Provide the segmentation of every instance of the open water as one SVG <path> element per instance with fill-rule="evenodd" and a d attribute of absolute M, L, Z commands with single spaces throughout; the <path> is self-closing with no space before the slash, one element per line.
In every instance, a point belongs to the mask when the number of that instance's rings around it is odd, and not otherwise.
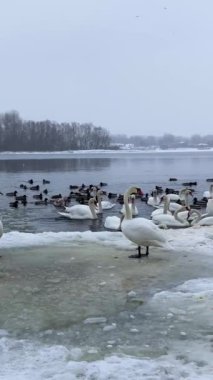
<path fill-rule="evenodd" d="M 16 190 L 23 195 L 20 185 L 32 178 L 41 187 L 38 193 L 48 188 L 48 197 L 57 193 L 69 195 L 69 184 L 97 184 L 104 181 L 108 184 L 103 190 L 122 193 L 131 185 L 138 185 L 146 192 L 150 192 L 156 185 L 181 189 L 184 181 L 196 181 L 195 194 L 199 199 L 210 184 L 205 179 L 213 177 L 213 151 L 191 152 L 79 152 L 51 154 L 0 154 L 0 190 L 3 194 L 0 199 L 1 213 L 4 226 L 4 234 L 0 242 L 0 379 L 36 379 L 72 380 L 77 379 L 99 380 L 142 379 L 178 380 L 183 379 L 213 379 L 213 333 L 212 311 L 213 307 L 213 226 L 163 231 L 171 244 L 172 250 L 152 248 L 148 259 L 131 260 L 127 257 L 136 247 L 120 233 L 104 230 L 104 220 L 107 215 L 119 215 L 120 204 L 107 211 L 95 221 L 76 221 L 66 220 L 59 216 L 54 205 L 35 206 L 32 191 L 26 190 L 28 204 L 14 209 L 9 207 L 10 198 L 4 194 Z M 149 218 L 152 208 L 137 200 L 140 215 Z M 42 179 L 50 180 L 50 185 L 42 185 Z M 177 177 L 177 182 L 170 182 L 169 177 Z"/>

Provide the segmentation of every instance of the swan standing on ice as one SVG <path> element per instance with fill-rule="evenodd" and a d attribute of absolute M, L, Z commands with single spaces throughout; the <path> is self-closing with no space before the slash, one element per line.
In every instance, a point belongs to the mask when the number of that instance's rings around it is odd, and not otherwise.
<path fill-rule="evenodd" d="M 126 238 L 133 242 L 133 243 L 137 244 L 138 248 L 138 254 L 129 256 L 131 258 L 141 258 L 141 246 L 146 246 L 146 257 L 149 253 L 149 246 L 153 246 L 160 247 L 164 246 L 168 242 L 164 236 L 163 232 L 151 221 L 147 219 L 141 217 L 132 219 L 131 211 L 129 206 L 128 199 L 132 193 L 137 194 L 137 187 L 132 187 L 126 191 L 124 195 L 124 203 L 126 211 L 121 224 L 121 229 Z"/>
<path fill-rule="evenodd" d="M 64 217 L 71 219 L 97 219 L 97 214 L 95 210 L 95 202 L 96 202 L 95 198 L 90 198 L 88 205 L 75 205 L 71 207 L 69 207 L 69 211 L 67 212 L 58 212 L 58 214 Z"/>

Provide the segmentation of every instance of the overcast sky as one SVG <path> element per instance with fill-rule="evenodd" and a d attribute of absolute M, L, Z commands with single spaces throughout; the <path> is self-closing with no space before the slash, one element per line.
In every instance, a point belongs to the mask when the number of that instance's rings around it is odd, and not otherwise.
<path fill-rule="evenodd" d="M 108 130 L 113 134 L 142 135 L 161 135 L 165 133 L 187 136 L 197 133 L 202 135 L 213 132 L 213 0 L 0 0 L 0 112 L 17 110 L 24 119 L 39 120 L 49 119 L 60 122 L 66 121 L 91 122 Z"/>

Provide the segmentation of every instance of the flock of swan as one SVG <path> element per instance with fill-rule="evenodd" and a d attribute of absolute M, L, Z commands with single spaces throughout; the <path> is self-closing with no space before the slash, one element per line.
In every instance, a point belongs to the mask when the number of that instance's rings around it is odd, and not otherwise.
<path fill-rule="evenodd" d="M 151 213 L 151 220 L 141 217 L 137 217 L 138 210 L 135 204 L 135 198 L 138 193 L 139 188 L 135 186 L 130 187 L 124 194 L 124 204 L 120 211 L 122 217 L 114 216 L 107 216 L 104 223 L 105 228 L 113 230 L 120 230 L 126 238 L 137 245 L 138 249 L 138 254 L 129 256 L 132 258 L 139 258 L 142 256 L 141 251 L 142 246 L 146 247 L 146 256 L 149 255 L 149 246 L 161 247 L 169 244 L 168 243 L 161 228 L 183 228 L 190 227 L 194 225 L 206 226 L 213 225 L 213 185 L 211 185 L 208 196 L 208 200 L 205 214 L 202 215 L 199 211 L 190 207 L 189 197 L 191 196 L 191 190 L 186 188 L 180 191 L 179 194 L 164 194 L 160 198 L 155 190 L 152 196 L 148 198 L 147 204 L 157 209 Z M 115 204 L 101 199 L 102 191 L 99 189 L 89 201 L 88 205 L 75 205 L 70 207 L 66 207 L 64 212 L 59 212 L 59 215 L 72 219 L 98 219 L 98 214 L 102 213 L 104 208 L 107 209 L 114 207 Z M 181 204 L 176 202 L 181 200 Z M 98 203 L 96 206 L 96 199 Z"/>
<path fill-rule="evenodd" d="M 177 194 L 164 194 L 159 196 L 158 192 L 154 190 L 151 196 L 147 198 L 147 204 L 156 209 L 151 214 L 151 220 L 138 216 L 139 213 L 135 203 L 136 196 L 140 193 L 141 189 L 134 185 L 125 191 L 123 199 L 124 204 L 120 211 L 121 216 L 106 216 L 104 226 L 106 229 L 122 231 L 123 235 L 129 240 L 137 245 L 138 253 L 129 257 L 136 258 L 142 257 L 141 250 L 142 245 L 146 248 L 145 255 L 149 255 L 149 246 L 161 247 L 169 244 L 164 235 L 163 228 L 184 228 L 196 225 L 203 226 L 209 226 L 213 225 L 213 184 L 211 184 L 209 190 L 202 194 L 208 199 L 205 212 L 203 215 L 198 210 L 191 208 L 189 199 L 192 194 L 190 189 L 185 188 Z M 102 200 L 103 190 L 94 188 L 92 196 L 89 200 L 87 205 L 83 204 L 79 204 L 69 207 L 65 207 L 63 211 L 57 212 L 61 216 L 70 219 L 76 219 L 80 220 L 87 219 L 97 219 L 99 214 L 103 214 L 103 210 L 107 210 L 113 208 L 115 204 L 108 200 Z M 3 234 L 3 224 L 0 219 L 0 238 Z"/>

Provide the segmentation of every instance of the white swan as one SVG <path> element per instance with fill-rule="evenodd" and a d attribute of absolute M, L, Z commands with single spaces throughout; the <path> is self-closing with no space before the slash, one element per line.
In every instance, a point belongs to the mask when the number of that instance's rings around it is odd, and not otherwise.
<path fill-rule="evenodd" d="M 197 221 L 196 225 L 203 226 L 212 226 L 213 224 L 213 216 L 208 216 L 210 217 L 206 217 L 202 218 L 201 216 L 201 219 Z"/>
<path fill-rule="evenodd" d="M 156 216 L 164 214 L 168 214 L 171 215 L 171 212 L 169 210 L 170 201 L 168 195 L 164 195 L 161 197 L 161 201 L 159 205 L 159 208 L 155 210 L 151 213 L 151 217 L 153 220 Z"/>
<path fill-rule="evenodd" d="M 178 194 L 170 193 L 168 194 L 167 194 L 169 198 L 170 201 L 177 201 L 181 198 L 180 197 Z"/>
<path fill-rule="evenodd" d="M 152 217 L 152 221 L 156 224 L 160 226 L 158 227 L 165 228 L 169 228 L 167 227 L 174 228 L 181 228 L 186 226 L 184 222 L 181 222 L 176 219 L 170 212 L 168 212 L 170 201 L 169 203 L 169 199 L 168 195 L 165 195 L 163 196 L 164 200 L 164 207 L 162 211 L 161 209 L 161 213 L 155 214 Z M 182 205 L 181 208 L 182 210 Z"/>
<path fill-rule="evenodd" d="M 213 216 L 213 198 L 209 198 L 207 202 L 206 209 L 206 216 Z"/>
<path fill-rule="evenodd" d="M 3 233 L 3 224 L 1 218 L 0 220 L 0 239 L 2 237 Z"/>
<path fill-rule="evenodd" d="M 103 200 L 101 201 L 102 209 L 105 210 L 110 209 L 114 207 L 116 205 L 114 202 L 114 204 L 109 201 Z"/>
<path fill-rule="evenodd" d="M 182 223 L 182 227 L 190 227 L 196 224 L 200 218 L 200 213 L 198 210 L 194 209 L 189 209 L 189 207 L 187 206 L 182 206 L 182 209 L 176 210 L 174 214 L 174 217 L 178 223 L 179 221 L 181 225 Z M 181 217 L 180 215 L 181 213 Z"/>
<path fill-rule="evenodd" d="M 212 198 L 213 196 L 213 184 L 211 184 L 208 191 L 204 191 L 203 196 L 203 198 Z"/>
<path fill-rule="evenodd" d="M 192 196 L 192 193 L 190 189 L 185 188 L 180 191 L 180 199 L 182 203 L 181 203 L 180 207 L 176 207 L 178 208 L 174 211 L 179 211 L 178 213 L 180 217 L 186 219 L 188 216 L 188 210 L 190 209 L 190 205 L 189 196 L 193 197 Z"/>
<path fill-rule="evenodd" d="M 2 237 L 3 233 L 3 224 L 1 218 L 0 220 L 0 239 Z M 0 258 L 2 257 L 1 255 Z"/>
<path fill-rule="evenodd" d="M 121 217 L 115 216 L 107 216 L 104 223 L 104 227 L 108 229 L 115 230 L 119 230 L 117 231 L 121 230 Z"/>
<path fill-rule="evenodd" d="M 97 214 L 95 210 L 95 202 L 96 202 L 95 198 L 90 198 L 88 205 L 75 205 L 69 208 L 69 212 L 58 212 L 58 214 L 64 217 L 71 219 L 97 219 Z"/>
<path fill-rule="evenodd" d="M 203 214 L 203 215 L 197 210 L 196 210 L 198 215 L 198 219 L 196 219 L 196 221 L 195 225 L 204 226 L 212 226 L 213 224 L 213 216 L 208 216 L 208 214 Z"/>
<path fill-rule="evenodd" d="M 133 193 L 130 197 L 130 202 L 128 202 L 129 206 L 131 210 L 132 216 L 137 216 L 138 214 L 139 213 L 137 208 L 135 204 L 135 196 Z M 125 214 L 126 210 L 125 211 L 125 206 L 124 204 L 119 212 L 123 214 Z"/>
<path fill-rule="evenodd" d="M 190 206 L 189 205 L 189 195 L 193 196 L 192 195 L 191 190 L 186 188 L 180 190 L 179 195 L 175 194 L 166 194 L 166 195 L 168 198 L 169 205 L 168 207 L 167 214 L 171 213 L 169 212 L 173 213 L 177 210 L 181 209 L 184 203 L 184 205 Z M 160 208 L 158 210 L 154 210 L 151 216 L 153 216 L 157 214 L 162 214 L 163 212 L 161 208 L 162 202 L 159 205 Z M 177 201 L 181 201 L 183 204 L 181 204 L 177 203 Z M 163 198 L 164 200 L 164 195 Z"/>
<path fill-rule="evenodd" d="M 204 192 L 204 194 L 207 193 L 209 194 L 205 194 L 209 196 L 205 196 L 205 198 L 209 198 L 208 199 L 206 206 L 206 211 L 204 215 L 202 215 L 202 219 L 204 217 L 208 217 L 213 216 L 213 184 L 211 184 L 208 192 Z"/>
<path fill-rule="evenodd" d="M 138 248 L 138 255 L 130 255 L 131 258 L 141 258 L 141 246 L 146 246 L 146 257 L 149 253 L 149 246 L 154 246 L 161 247 L 166 245 L 167 241 L 162 232 L 152 221 L 141 217 L 132 219 L 131 211 L 129 206 L 128 201 L 129 196 L 133 193 L 137 193 L 137 187 L 132 187 L 126 191 L 124 195 L 124 203 L 126 211 L 121 224 L 121 229 L 126 238 L 133 242 L 133 243 L 137 244 Z"/>
<path fill-rule="evenodd" d="M 160 203 L 160 199 L 157 194 L 157 190 L 155 190 L 151 193 L 153 193 L 153 196 L 148 197 L 148 199 L 147 204 L 153 207 L 158 207 Z"/>
<path fill-rule="evenodd" d="M 98 200 L 98 204 L 97 211 L 98 213 L 102 213 L 104 209 L 105 210 L 110 209 L 114 207 L 116 205 L 110 202 L 111 201 L 106 201 L 102 200 L 101 195 L 102 197 L 103 193 L 102 190 L 98 190 L 96 195 Z"/>

